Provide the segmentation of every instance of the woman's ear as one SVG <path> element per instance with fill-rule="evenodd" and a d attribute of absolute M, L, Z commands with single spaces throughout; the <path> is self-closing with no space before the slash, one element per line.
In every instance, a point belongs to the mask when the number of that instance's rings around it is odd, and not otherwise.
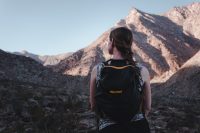
<path fill-rule="evenodd" d="M 112 48 L 114 48 L 114 40 L 112 38 L 111 43 Z"/>
<path fill-rule="evenodd" d="M 114 44 L 113 40 L 114 39 L 110 40 L 110 42 L 108 46 L 108 51 L 111 56 L 113 54 Z"/>

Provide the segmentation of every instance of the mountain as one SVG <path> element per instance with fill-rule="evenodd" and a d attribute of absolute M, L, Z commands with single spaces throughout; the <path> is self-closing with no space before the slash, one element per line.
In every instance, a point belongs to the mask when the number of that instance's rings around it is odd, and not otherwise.
<path fill-rule="evenodd" d="M 199 39 L 200 37 L 200 31 L 195 29 L 199 29 L 200 27 L 199 22 L 200 24 L 199 16 L 200 18 L 200 13 L 199 15 L 200 9 L 200 3 L 193 3 L 189 5 L 184 7 L 176 7 L 172 9 L 163 15 L 167 17 L 175 23 L 183 27 L 183 31 L 187 34 Z"/>
<path fill-rule="evenodd" d="M 178 70 L 183 64 L 197 52 L 200 48 L 200 39 L 198 35 L 199 29 L 195 29 L 196 33 L 192 32 L 191 34 L 187 29 L 192 22 L 194 28 L 199 26 L 198 20 L 196 22 L 197 17 L 200 12 L 199 10 L 196 10 L 200 3 L 194 3 L 184 7 L 180 7 L 177 12 L 181 12 L 183 14 L 190 11 L 194 11 L 188 14 L 188 16 L 182 19 L 178 19 L 179 16 L 173 15 L 176 8 L 171 10 L 165 14 L 161 15 L 148 14 L 137 9 L 133 8 L 130 12 L 126 18 L 122 19 L 113 27 L 104 32 L 100 37 L 87 47 L 75 52 L 70 56 L 51 68 L 55 71 L 60 72 L 65 74 L 74 75 L 87 76 L 90 74 L 91 70 L 97 63 L 105 60 L 110 58 L 107 51 L 106 44 L 108 40 L 109 32 L 114 28 L 120 26 L 125 26 L 131 29 L 134 39 L 132 48 L 135 54 L 135 58 L 145 66 L 149 69 L 151 78 L 158 81 L 162 78 L 168 77 Z M 179 21 L 174 21 L 177 19 Z M 191 21 L 191 23 L 188 22 Z"/>
<path fill-rule="evenodd" d="M 95 40 L 92 44 L 85 48 L 79 50 L 68 57 L 56 65 L 51 67 L 54 71 L 59 72 L 70 75 L 74 75 L 87 76 L 89 75 L 89 73 L 93 67 L 95 65 L 99 62 L 105 60 L 106 56 L 105 56 L 106 54 L 104 46 L 103 47 L 102 42 L 105 42 L 107 38 L 108 34 L 108 32 L 104 32 L 96 41 Z"/>
<path fill-rule="evenodd" d="M 0 115 L 0 132 L 4 133 L 5 132 L 9 133 L 16 132 L 31 132 L 35 133 L 50 132 L 76 132 L 80 128 L 79 119 L 79 114 L 83 105 L 87 106 L 85 99 L 85 96 L 82 92 L 82 86 L 83 88 L 85 83 L 82 81 L 82 77 L 75 76 L 75 77 L 70 76 L 59 73 L 54 72 L 49 68 L 45 67 L 38 62 L 30 58 L 24 56 L 12 54 L 6 52 L 0 49 Z"/>
<path fill-rule="evenodd" d="M 8 53 L 4 51 L 0 50 L 0 74 L 1 72 L 0 79 L 6 80 L 17 81 L 18 81 L 26 83 L 31 83 L 39 85 L 47 86 L 51 86 L 56 87 L 64 85 L 66 86 L 67 80 L 66 76 L 53 72 L 48 68 L 46 68 L 41 64 L 30 58 L 13 54 Z"/>
<path fill-rule="evenodd" d="M 51 70 L 53 69 L 44 66 L 40 63 L 36 61 L 31 58 L 20 55 L 12 54 L 6 52 L 2 50 L 0 50 L 0 80 L 6 80 L 14 82 L 18 82 L 26 84 L 31 84 L 39 86 L 53 87 L 60 88 L 67 88 L 67 91 L 79 94 L 83 94 L 88 92 L 84 89 L 89 87 L 88 86 L 87 82 L 88 78 L 79 76 L 63 75 L 62 73 L 58 73 Z M 79 82 L 79 84 L 76 83 Z"/>
<path fill-rule="evenodd" d="M 17 55 L 22 55 L 28 57 L 29 57 L 44 65 L 45 66 L 51 65 L 55 65 L 57 64 L 62 60 L 66 58 L 72 54 L 72 52 L 66 53 L 55 55 L 46 55 L 42 56 L 30 53 L 28 51 L 24 50 L 20 52 L 12 52 Z"/>
<path fill-rule="evenodd" d="M 158 132 L 190 132 L 192 133 L 199 132 L 200 127 L 198 123 L 200 122 L 200 109 L 199 111 L 200 105 L 200 62 L 200 51 L 199 51 L 191 58 L 174 74 L 164 83 L 159 84 L 155 85 L 152 85 L 153 99 L 153 103 L 152 107 L 153 107 L 150 117 L 151 121 L 153 121 L 151 127 L 154 127 L 153 131 L 154 130 Z M 159 120 L 155 120 L 158 119 L 159 117 Z"/>
<path fill-rule="evenodd" d="M 199 51 L 182 66 L 175 74 L 170 77 L 170 79 L 159 87 L 158 92 L 155 93 L 156 96 L 163 96 L 174 97 L 185 98 L 194 99 L 198 99 L 200 100 L 200 78 L 200 51 Z M 162 92 L 162 93 L 160 92 L 161 90 Z M 165 89 L 162 89 L 163 88 Z"/>
<path fill-rule="evenodd" d="M 88 88 L 88 84 L 86 84 L 88 79 L 84 77 L 76 76 L 64 75 L 61 73 L 54 72 L 49 68 L 44 66 L 38 62 L 28 57 L 23 56 L 19 55 L 13 54 L 8 53 L 2 50 L 0 50 L 0 80 L 4 81 L 19 82 L 22 84 L 30 84 L 40 86 L 58 88 L 65 89 L 70 92 L 81 94 L 87 93 L 87 91 L 82 91 L 86 88 Z M 79 82 L 79 84 L 76 83 Z"/>

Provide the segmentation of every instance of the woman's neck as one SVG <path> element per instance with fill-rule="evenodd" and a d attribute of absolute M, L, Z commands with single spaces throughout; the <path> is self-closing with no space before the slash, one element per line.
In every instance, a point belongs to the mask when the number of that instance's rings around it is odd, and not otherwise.
<path fill-rule="evenodd" d="M 114 48 L 112 59 L 124 59 L 124 57 L 122 57 L 121 53 L 116 49 Z"/>

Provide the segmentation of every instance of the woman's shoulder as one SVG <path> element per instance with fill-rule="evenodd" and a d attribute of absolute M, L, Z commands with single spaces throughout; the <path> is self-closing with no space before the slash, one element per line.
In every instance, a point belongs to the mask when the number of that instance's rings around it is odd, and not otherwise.
<path fill-rule="evenodd" d="M 104 63 L 103 62 L 99 62 L 101 63 L 96 64 L 93 68 L 91 73 L 95 75 L 96 75 L 99 70 L 103 67 Z"/>
<path fill-rule="evenodd" d="M 137 65 L 140 69 L 141 75 L 144 82 L 148 80 L 149 78 L 149 72 L 147 68 L 143 65 L 139 63 L 137 63 Z"/>

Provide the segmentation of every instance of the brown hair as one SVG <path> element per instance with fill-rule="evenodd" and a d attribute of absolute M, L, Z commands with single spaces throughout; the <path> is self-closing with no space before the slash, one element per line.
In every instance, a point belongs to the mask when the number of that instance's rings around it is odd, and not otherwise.
<path fill-rule="evenodd" d="M 111 31 L 109 38 L 111 42 L 112 40 L 114 45 L 118 50 L 119 50 L 123 58 L 127 59 L 131 64 L 135 65 L 135 61 L 133 60 L 133 56 L 132 47 L 131 49 L 133 38 L 131 30 L 127 29 L 129 28 L 124 27 L 120 27 L 118 28 L 117 28 Z"/>

